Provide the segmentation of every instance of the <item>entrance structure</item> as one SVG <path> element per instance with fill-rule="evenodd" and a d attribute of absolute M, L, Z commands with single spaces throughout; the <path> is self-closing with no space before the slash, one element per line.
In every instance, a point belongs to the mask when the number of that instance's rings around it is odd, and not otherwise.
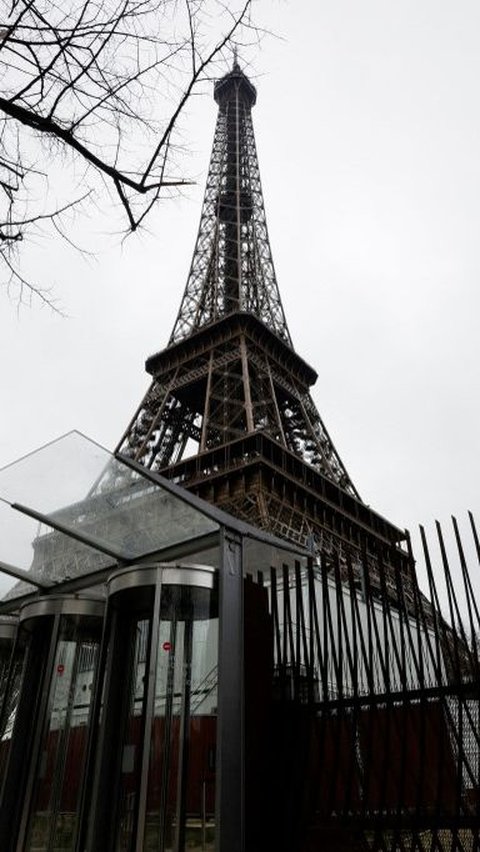
<path fill-rule="evenodd" d="M 480 815 L 479 608 L 458 525 L 453 526 L 458 561 L 455 567 L 438 526 L 439 564 L 434 565 L 422 530 L 427 594 L 420 591 L 408 536 L 363 504 L 328 434 L 309 392 L 317 375 L 294 351 L 283 312 L 269 246 L 251 118 L 256 90 L 237 65 L 214 87 L 219 112 L 199 233 L 186 289 L 168 347 L 146 361 L 153 381 L 114 455 L 74 432 L 0 471 L 0 572 L 14 583 L 0 606 L 0 822 L 1 852 L 440 852 L 478 852 Z M 480 541 L 471 515 L 472 553 L 480 558 Z"/>

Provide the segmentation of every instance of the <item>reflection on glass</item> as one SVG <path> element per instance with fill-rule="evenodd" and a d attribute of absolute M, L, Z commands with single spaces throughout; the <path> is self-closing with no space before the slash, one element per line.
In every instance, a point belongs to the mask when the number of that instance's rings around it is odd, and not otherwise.
<path fill-rule="evenodd" d="M 2 647 L 1 663 L 2 667 L 2 679 L 0 705 L 0 791 L 3 784 L 4 775 L 9 755 L 13 729 L 17 711 L 26 658 L 25 635 L 16 644 L 10 670 L 11 646 L 8 654 L 4 653 L 6 648 Z"/>
<path fill-rule="evenodd" d="M 209 590 L 192 587 L 163 586 L 162 594 L 155 680 L 155 701 L 151 732 L 146 821 L 144 839 L 144 852 L 180 852 L 187 849 L 208 852 L 214 849 L 214 825 L 216 722 L 218 645 L 218 622 L 211 603 L 212 594 Z"/>
<path fill-rule="evenodd" d="M 1 712 L 5 691 L 7 687 L 8 676 L 15 632 L 16 619 L 10 618 L 6 616 L 0 618 L 0 714 Z"/>
<path fill-rule="evenodd" d="M 98 621 L 93 619 L 62 616 L 50 689 L 48 707 L 42 738 L 39 761 L 35 771 L 35 782 L 25 847 L 25 852 L 74 852 L 77 836 L 81 786 L 88 735 L 94 678 L 99 646 Z"/>
<path fill-rule="evenodd" d="M 139 777 L 141 766 L 141 753 L 142 749 L 144 704 L 146 691 L 145 677 L 150 626 L 148 620 L 142 618 L 133 622 L 133 653 L 131 661 L 128 684 L 127 709 L 122 746 L 119 803 L 115 852 L 128 852 L 132 848 L 138 804 Z"/>
<path fill-rule="evenodd" d="M 72 432 L 0 470 L 0 513 L 6 513 L 2 547 L 2 559 L 37 574 L 37 578 L 57 582 L 67 578 L 86 574 L 112 564 L 116 557 L 134 559 L 176 543 L 217 530 L 219 526 L 210 517 L 164 487 L 152 482 L 141 473 L 134 471 L 107 451 L 77 432 Z M 17 503 L 43 515 L 46 525 L 41 525 L 7 505 Z M 62 530 L 53 532 L 50 523 L 58 526 Z M 16 586 L 13 594 L 20 594 Z"/>
<path fill-rule="evenodd" d="M 0 500 L 0 527 L 2 534 L 0 558 L 31 574 L 33 579 L 41 583 L 48 583 L 99 570 L 111 564 L 112 558 L 97 550 L 73 539 L 65 534 L 55 531 L 51 527 L 15 510 Z M 0 574 L 0 595 L 6 599 L 17 597 L 37 590 L 36 586 L 27 582 L 5 577 Z"/>

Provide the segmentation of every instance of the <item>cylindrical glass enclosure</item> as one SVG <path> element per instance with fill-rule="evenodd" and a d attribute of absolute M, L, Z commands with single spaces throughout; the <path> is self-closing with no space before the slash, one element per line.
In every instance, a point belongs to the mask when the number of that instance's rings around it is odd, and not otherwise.
<path fill-rule="evenodd" d="M 7 760 L 8 765 L 2 800 L 2 819 L 8 821 L 10 848 L 27 852 L 72 852 L 76 851 L 83 794 L 83 784 L 97 664 L 103 625 L 104 602 L 98 599 L 53 597 L 29 604 L 21 609 L 19 627 L 5 700 L 8 710 L 3 734 L 11 743 Z M 1 822 L 0 833 L 6 826 Z"/>
<path fill-rule="evenodd" d="M 112 577 L 108 585 L 108 605 L 110 633 L 99 762 L 92 799 L 92 849 L 113 852 L 182 852 L 186 850 L 213 850 L 215 839 L 215 775 L 218 639 L 218 604 L 214 569 L 207 566 L 138 566 L 124 570 Z M 110 819 L 99 820 L 100 814 L 108 812 Z"/>

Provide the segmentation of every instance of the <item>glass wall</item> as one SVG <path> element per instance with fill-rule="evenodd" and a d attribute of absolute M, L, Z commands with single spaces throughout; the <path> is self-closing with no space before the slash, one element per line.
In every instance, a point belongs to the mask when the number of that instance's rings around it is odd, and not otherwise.
<path fill-rule="evenodd" d="M 143 734 L 145 721 L 146 673 L 147 652 L 150 638 L 151 621 L 147 614 L 141 614 L 131 620 L 128 629 L 130 635 L 129 664 L 126 670 L 124 704 L 125 702 L 125 714 L 122 727 L 123 733 L 120 750 L 121 760 L 118 787 L 118 795 L 115 852 L 129 852 L 134 842 L 136 830 L 142 761 Z"/>
<path fill-rule="evenodd" d="M 7 816 L 10 848 L 16 848 L 26 852 L 73 852 L 76 848 L 97 664 L 102 630 L 104 602 L 85 599 L 65 598 L 45 601 L 25 607 L 23 611 L 6 694 L 2 741 L 3 762 L 9 771 L 3 792 L 2 811 Z"/>
<path fill-rule="evenodd" d="M 11 738 L 11 733 L 17 707 L 19 690 L 24 659 L 24 649 L 17 648 L 16 652 L 12 655 L 18 619 L 13 617 L 3 616 L 0 620 L 0 792 L 2 787 L 5 767 L 7 762 Z M 13 688 L 9 689 L 10 680 Z"/>
<path fill-rule="evenodd" d="M 147 794 L 147 809 L 144 839 L 144 851 L 193 849 L 213 850 L 214 838 L 216 718 L 218 625 L 210 590 L 201 588 L 163 585 L 162 591 L 155 674 L 155 701 L 150 733 L 151 738 Z"/>
<path fill-rule="evenodd" d="M 213 852 L 215 840 L 215 772 L 218 650 L 218 610 L 215 574 L 212 568 L 181 566 L 183 568 L 129 569 L 112 582 L 109 602 L 111 630 L 109 664 L 103 737 L 104 746 L 97 778 L 100 794 L 95 801 L 102 800 L 102 779 L 109 779 L 104 785 L 104 802 L 110 793 L 110 829 L 99 833 L 93 848 L 103 848 L 118 852 L 131 852 L 140 848 L 145 852 L 183 852 L 188 849 Z M 127 636 L 129 646 L 124 648 L 124 666 L 120 668 L 114 659 Z M 114 727 L 122 733 L 114 750 Z"/>
<path fill-rule="evenodd" d="M 24 850 L 30 852 L 73 852 L 76 842 L 84 766 L 85 762 L 94 684 L 101 634 L 99 619 L 62 615 L 60 622 L 46 711 L 39 747 L 37 763 L 32 774 L 32 794 Z"/>
<path fill-rule="evenodd" d="M 0 713 L 2 708 L 3 699 L 7 684 L 13 645 L 15 636 L 18 618 L 8 616 L 4 616 L 0 618 Z"/>

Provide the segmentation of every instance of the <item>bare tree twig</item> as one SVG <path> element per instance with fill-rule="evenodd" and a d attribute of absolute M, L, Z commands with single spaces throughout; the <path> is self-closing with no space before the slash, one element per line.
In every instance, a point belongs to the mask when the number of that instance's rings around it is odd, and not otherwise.
<path fill-rule="evenodd" d="M 112 187 L 126 218 L 126 231 L 136 231 L 163 196 L 163 190 L 191 184 L 187 176 L 168 176 L 178 150 L 174 138 L 181 115 L 197 87 L 214 74 L 216 63 L 223 62 L 232 42 L 251 33 L 250 9 L 252 0 L 238 0 L 238 10 L 221 0 L 130 0 L 22 0 L 13 0 L 9 10 L 4 8 L 0 22 L 0 255 L 3 259 L 7 285 L 18 284 L 21 301 L 29 289 L 45 304 L 56 307 L 49 295 L 20 271 L 26 236 L 33 227 L 37 235 L 50 226 L 70 242 L 60 218 L 99 189 L 96 174 Z M 79 180 L 79 192 L 59 203 L 53 213 L 47 206 L 37 180 L 47 179 L 63 151 L 72 153 L 71 162 L 88 166 Z"/>

